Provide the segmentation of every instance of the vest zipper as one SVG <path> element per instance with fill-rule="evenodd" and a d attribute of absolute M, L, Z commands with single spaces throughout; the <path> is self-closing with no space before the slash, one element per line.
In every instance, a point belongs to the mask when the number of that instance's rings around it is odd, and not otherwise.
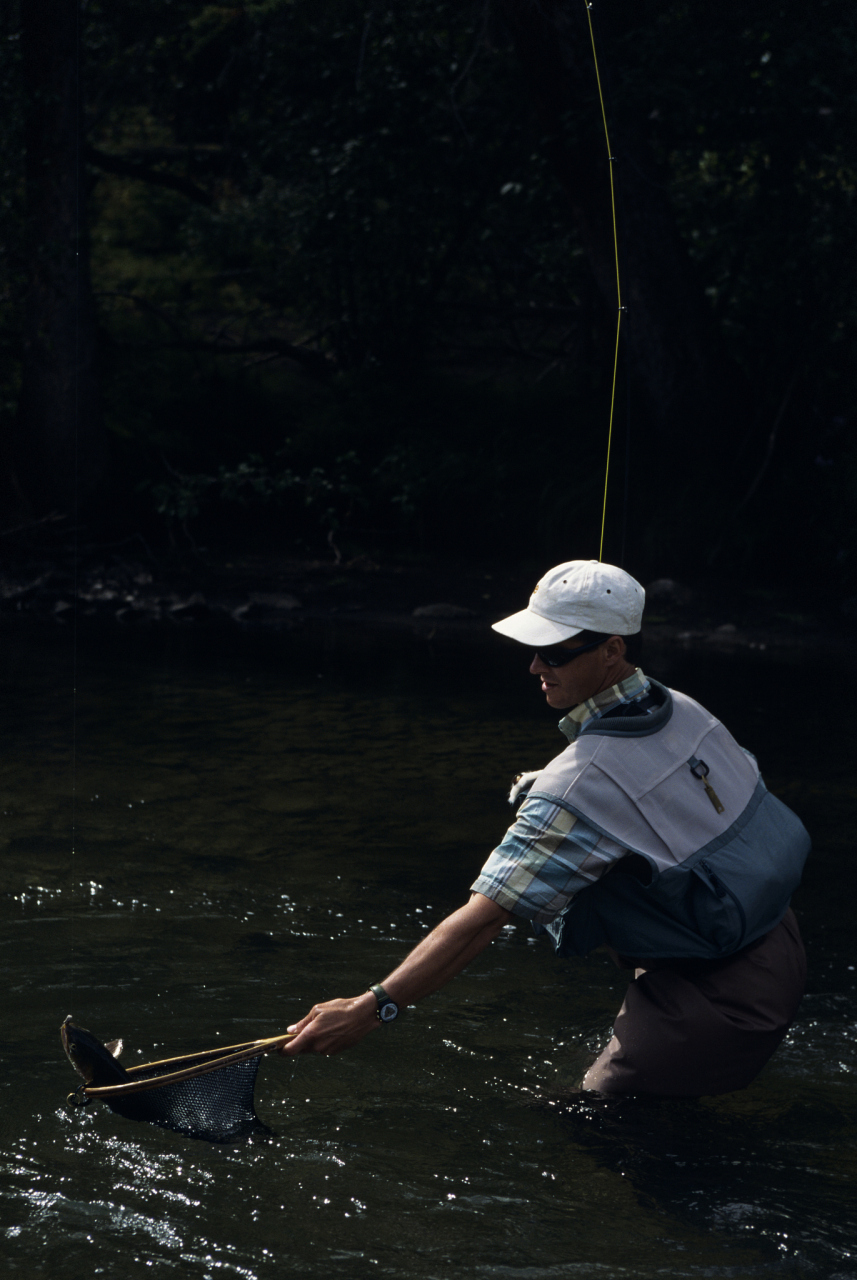
<path fill-rule="evenodd" d="M 725 810 L 721 800 L 708 780 L 709 768 L 705 762 L 692 756 L 688 762 L 692 775 L 702 782 L 706 793 L 716 812 L 721 815 Z"/>

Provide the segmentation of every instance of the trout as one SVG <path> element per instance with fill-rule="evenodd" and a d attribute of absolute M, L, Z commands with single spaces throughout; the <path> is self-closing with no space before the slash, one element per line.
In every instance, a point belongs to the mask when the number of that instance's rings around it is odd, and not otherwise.
<path fill-rule="evenodd" d="M 82 1077 L 84 1085 L 68 1096 L 68 1102 L 74 1106 L 85 1105 L 89 1100 L 82 1092 L 82 1088 L 97 1088 L 127 1083 L 134 1079 L 117 1060 L 124 1044 L 120 1038 L 104 1044 L 88 1030 L 77 1025 L 70 1014 L 61 1025 L 60 1032 L 63 1047 L 76 1072 Z M 127 1118 L 160 1123 L 160 1111 L 147 1094 L 136 1093 L 125 1097 L 104 1099 L 111 1110 Z"/>
<path fill-rule="evenodd" d="M 63 1047 L 72 1065 L 87 1086 L 100 1087 L 124 1083 L 130 1078 L 118 1061 L 124 1044 L 120 1038 L 104 1044 L 88 1030 L 77 1025 L 70 1014 L 61 1025 L 60 1032 Z"/>

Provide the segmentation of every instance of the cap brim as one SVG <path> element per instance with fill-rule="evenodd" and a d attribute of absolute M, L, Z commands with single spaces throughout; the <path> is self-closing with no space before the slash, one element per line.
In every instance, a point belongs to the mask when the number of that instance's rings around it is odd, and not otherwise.
<path fill-rule="evenodd" d="M 584 628 L 567 626 L 569 624 L 560 624 L 535 613 L 529 609 L 525 609 L 493 624 L 492 629 L 523 644 L 535 647 L 543 647 L 564 641 L 580 633 Z"/>

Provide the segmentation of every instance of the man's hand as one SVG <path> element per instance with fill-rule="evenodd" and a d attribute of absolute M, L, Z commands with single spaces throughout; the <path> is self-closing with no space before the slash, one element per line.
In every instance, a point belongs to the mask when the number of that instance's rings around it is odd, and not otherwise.
<path fill-rule="evenodd" d="M 529 792 L 533 784 L 540 774 L 541 770 L 522 773 L 517 775 L 513 782 L 509 793 L 508 800 L 509 804 L 515 806 L 519 803 L 523 803 L 523 800 Z M 519 800 L 523 791 L 524 796 Z"/>
<path fill-rule="evenodd" d="M 377 1001 L 370 991 L 361 996 L 351 999 L 338 999 L 315 1005 L 305 1017 L 292 1026 L 288 1027 L 288 1031 L 297 1033 L 294 1039 L 286 1043 L 280 1051 L 285 1056 L 295 1055 L 306 1052 L 314 1052 L 326 1055 L 339 1052 L 352 1046 L 373 1030 L 380 1028 L 381 1024 L 376 1015 Z"/>
<path fill-rule="evenodd" d="M 509 912 L 481 894 L 474 893 L 467 904 L 443 920 L 421 941 L 392 974 L 383 980 L 383 988 L 401 1009 L 446 984 L 493 940 L 512 917 Z M 306 1052 L 330 1054 L 349 1048 L 371 1031 L 380 1027 L 375 996 L 368 991 L 362 995 L 351 999 L 338 999 L 315 1005 L 305 1017 L 287 1029 L 298 1034 L 278 1051 L 286 1057 Z"/>

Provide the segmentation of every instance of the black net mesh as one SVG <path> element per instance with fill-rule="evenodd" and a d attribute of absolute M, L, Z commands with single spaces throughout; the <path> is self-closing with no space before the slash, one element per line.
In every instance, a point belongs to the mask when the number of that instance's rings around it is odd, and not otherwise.
<path fill-rule="evenodd" d="M 247 1060 L 222 1067 L 180 1082 L 146 1089 L 123 1096 L 104 1098 L 111 1110 L 127 1118 L 149 1122 L 192 1137 L 214 1142 L 233 1142 L 257 1133 L 271 1133 L 258 1119 L 254 1104 L 254 1092 L 260 1057 L 256 1056 Z M 162 1069 L 148 1071 L 144 1068 L 134 1072 L 134 1080 L 155 1079 L 166 1072 Z M 174 1071 L 177 1064 L 171 1063 L 168 1070 Z"/>
<path fill-rule="evenodd" d="M 256 1133 L 273 1132 L 259 1121 L 254 1104 L 254 1090 L 261 1056 L 279 1049 L 291 1038 L 288 1034 L 205 1050 L 155 1062 L 143 1063 L 126 1069 L 117 1061 L 121 1040 L 107 1045 L 68 1016 L 59 1030 L 68 1059 L 85 1082 L 68 1099 L 76 1107 L 97 1099 L 104 1102 L 117 1114 L 211 1142 L 232 1142 Z"/>

